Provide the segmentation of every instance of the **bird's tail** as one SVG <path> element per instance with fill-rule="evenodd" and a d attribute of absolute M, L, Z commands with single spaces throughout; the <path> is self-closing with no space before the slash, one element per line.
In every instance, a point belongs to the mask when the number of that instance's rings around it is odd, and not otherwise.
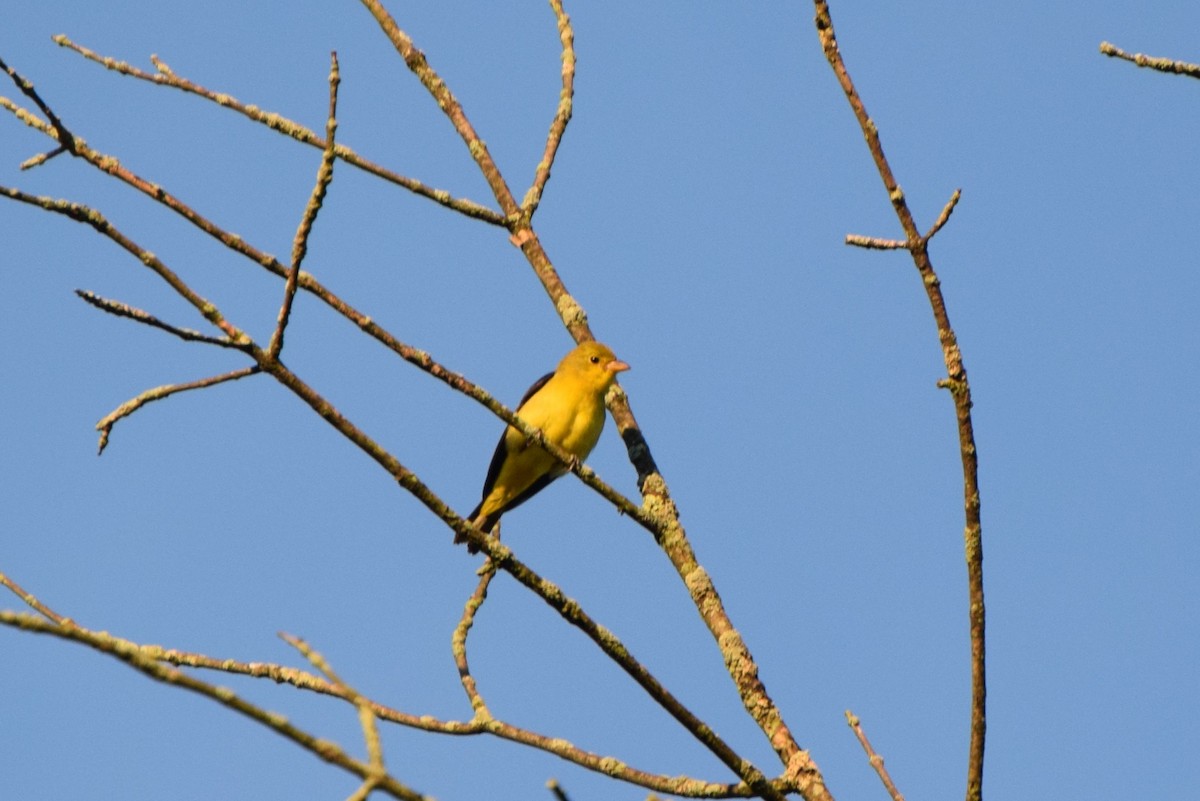
<path fill-rule="evenodd" d="M 499 515 L 490 516 L 481 518 L 481 514 L 483 502 L 481 501 L 467 517 L 466 520 L 484 532 L 490 534 L 496 525 L 499 519 Z M 454 544 L 460 544 L 467 541 L 467 537 L 456 531 L 454 538 Z M 472 543 L 468 543 L 468 551 L 471 553 L 477 553 L 480 549 Z"/>

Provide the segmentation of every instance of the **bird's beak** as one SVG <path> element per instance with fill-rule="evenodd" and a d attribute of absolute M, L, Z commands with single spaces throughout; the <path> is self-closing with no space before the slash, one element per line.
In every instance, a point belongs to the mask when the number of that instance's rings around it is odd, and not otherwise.
<path fill-rule="evenodd" d="M 614 373 L 622 372 L 631 369 L 629 364 L 615 358 L 606 365 L 606 369 Z"/>

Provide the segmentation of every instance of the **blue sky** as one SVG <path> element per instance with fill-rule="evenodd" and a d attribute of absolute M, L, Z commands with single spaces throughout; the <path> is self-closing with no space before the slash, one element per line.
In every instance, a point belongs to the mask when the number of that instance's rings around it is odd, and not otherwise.
<path fill-rule="evenodd" d="M 785 717 L 839 799 L 884 797 L 841 715 L 854 710 L 908 798 L 958 797 L 964 788 L 969 689 L 960 461 L 935 328 L 916 272 L 904 255 L 846 248 L 845 233 L 898 237 L 898 227 L 845 100 L 821 54 L 807 4 L 616 4 L 570 3 L 578 57 L 575 111 L 535 224 L 543 243 L 598 335 L 634 368 L 620 378 L 693 540 Z M 1197 154 L 1200 83 L 1101 57 L 1098 43 L 1196 62 L 1200 9 L 1193 2 L 1103 3 L 832 4 L 842 50 L 922 228 L 960 186 L 964 199 L 931 248 L 973 386 L 983 508 L 989 661 L 987 798 L 1185 798 L 1198 786 L 1195 670 L 1200 661 L 1196 487 L 1200 480 Z M 248 661 L 302 662 L 274 633 L 304 636 L 358 689 L 405 712 L 468 719 L 448 645 L 477 566 L 427 511 L 286 391 L 264 376 L 155 403 L 119 425 L 100 459 L 93 423 L 141 390 L 234 369 L 242 358 L 98 313 L 73 295 L 85 288 L 197 329 L 204 322 L 134 260 L 81 225 L 9 202 L 0 205 L 4 297 L 0 355 L 0 570 L 81 624 L 136 640 Z M 51 43 L 54 33 L 146 68 L 155 52 L 179 74 L 320 129 L 325 115 L 329 50 L 342 61 L 339 140 L 397 171 L 491 206 L 489 192 L 459 139 L 359 4 L 78 2 L 6 8 L 0 56 L 30 79 L 75 133 L 263 249 L 285 257 L 320 154 L 201 100 L 113 74 Z M 0 796 L 16 798 L 344 798 L 356 781 L 209 701 L 155 684 L 111 659 L 60 641 L 0 628 Z M 508 236 L 339 164 L 304 267 L 393 332 L 511 404 L 572 345 L 551 305 Z M 683 587 L 647 535 L 570 477 L 505 518 L 505 540 L 618 635 L 674 692 L 746 756 L 775 772 L 768 743 L 748 720 Z M 653 772 L 727 781 L 730 774 L 536 598 L 499 578 L 472 635 L 472 667 L 497 715 Z M 474 505 L 501 423 L 484 409 L 393 357 L 309 297 L 299 297 L 283 359 L 464 514 Z M 547 4 L 391 3 L 392 12 L 459 97 L 518 196 L 530 182 L 559 93 L 558 36 Z M 92 204 L 259 338 L 270 336 L 281 284 L 115 181 L 65 157 L 21 174 L 18 169 L 47 142 L 10 117 L 0 122 L 0 184 Z M 389 726 L 383 736 L 393 774 L 437 798 L 537 798 L 552 776 L 575 798 L 645 798 L 645 793 L 494 739 L 436 737 Z M 354 711 L 331 700 L 232 676 L 222 684 L 361 755 Z M 635 478 L 611 423 L 588 463 L 620 490 L 636 493 Z"/>

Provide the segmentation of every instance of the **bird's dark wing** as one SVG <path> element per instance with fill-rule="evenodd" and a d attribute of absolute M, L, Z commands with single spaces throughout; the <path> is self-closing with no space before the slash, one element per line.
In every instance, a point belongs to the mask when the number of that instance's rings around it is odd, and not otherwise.
<path fill-rule="evenodd" d="M 492 492 L 502 466 L 508 454 L 506 443 L 507 426 L 501 436 L 489 465 L 481 495 L 481 502 L 471 514 L 469 519 L 474 519 L 479 513 L 483 502 Z M 526 500 L 549 483 L 554 478 L 543 477 L 537 481 L 524 493 L 498 513 L 494 515 L 494 519 L 499 519 L 500 514 Z M 521 399 L 517 407 L 518 413 L 527 401 L 550 380 L 555 373 L 551 372 L 538 379 L 526 392 Z M 484 531 L 489 531 L 494 524 L 494 520 L 490 520 L 485 525 Z"/>

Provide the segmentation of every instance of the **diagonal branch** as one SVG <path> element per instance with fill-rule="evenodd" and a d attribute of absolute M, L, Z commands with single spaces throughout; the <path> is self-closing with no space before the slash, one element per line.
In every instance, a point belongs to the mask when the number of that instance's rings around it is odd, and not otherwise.
<path fill-rule="evenodd" d="M 310 129 L 279 114 L 264 111 L 255 105 L 244 103 L 225 93 L 215 92 L 176 75 L 155 56 L 151 57 L 157 68 L 158 73 L 150 73 L 136 68 L 124 61 L 101 55 L 72 41 L 63 34 L 52 37 L 55 43 L 120 74 L 190 93 L 237 112 L 250 119 L 282 133 L 299 142 L 323 149 L 327 143 Z M 467 216 L 494 225 L 504 225 L 504 218 L 496 212 L 468 199 L 452 197 L 448 191 L 430 187 L 419 181 L 391 171 L 359 155 L 347 146 L 337 145 L 337 156 L 345 162 L 414 193 Z"/>
<path fill-rule="evenodd" d="M 308 238 L 321 208 L 329 185 L 333 177 L 333 166 L 336 156 L 335 142 L 337 98 L 340 75 L 336 52 L 331 54 L 331 71 L 329 77 L 329 101 L 326 128 L 326 142 L 315 184 L 303 214 L 293 241 L 291 263 L 287 273 L 284 296 L 278 316 L 276 328 L 269 343 L 268 352 L 272 359 L 277 359 L 281 353 L 284 341 L 284 334 L 290 315 L 297 289 L 301 265 L 307 253 Z"/>
<path fill-rule="evenodd" d="M 98 448 L 98 455 L 103 453 L 108 444 L 113 427 L 120 420 L 131 415 L 146 404 L 186 391 L 201 389 L 236 380 L 258 373 L 261 369 L 257 366 L 248 366 L 225 373 L 188 382 L 160 386 L 149 389 L 123 403 L 99 421 L 95 427 L 100 433 Z"/>
<path fill-rule="evenodd" d="M 216 306 L 198 294 L 151 252 L 139 246 L 114 226 L 99 212 L 85 205 L 65 200 L 29 194 L 15 188 L 0 186 L 0 195 L 58 214 L 88 225 L 134 256 L 166 282 L 169 286 L 215 327 L 221 330 L 232 342 L 235 347 L 244 348 L 252 341 L 246 334 L 226 320 Z"/>
<path fill-rule="evenodd" d="M 930 229 L 921 239 L 927 243 L 947 224 L 953 212 L 961 198 L 962 192 L 961 188 L 955 190 Z"/>
<path fill-rule="evenodd" d="M 281 632 L 279 636 L 296 649 L 335 686 L 342 690 L 343 696 L 355 706 L 358 712 L 369 760 L 369 775 L 365 777 L 361 786 L 350 798 L 364 801 L 388 774 L 384 762 L 381 742 L 376 717 L 368 700 L 339 677 L 321 654 L 313 649 L 303 639 Z"/>
<path fill-rule="evenodd" d="M 1125 60 L 1133 63 L 1140 67 L 1153 69 L 1158 71 L 1184 75 L 1189 77 L 1200 78 L 1200 64 L 1178 61 L 1163 57 L 1154 57 L 1139 53 L 1131 54 L 1104 40 L 1100 45 L 1100 52 L 1105 55 Z"/>
<path fill-rule="evenodd" d="M 859 718 L 846 709 L 845 715 L 848 723 L 868 757 L 869 762 L 881 780 L 893 801 L 904 801 L 904 797 L 896 787 L 885 767 L 883 758 L 876 752 L 867 738 Z"/>
<path fill-rule="evenodd" d="M 411 715 L 362 697 L 335 677 L 326 679 L 298 669 L 269 663 L 255 662 L 248 663 L 212 657 L 109 637 L 122 647 L 137 650 L 140 656 L 150 661 L 267 679 L 344 700 L 358 706 L 360 718 L 369 716 L 427 732 L 454 735 L 490 734 L 513 742 L 538 749 L 590 770 L 658 792 L 697 798 L 747 798 L 756 795 L 746 783 L 718 784 L 681 776 L 669 776 L 647 773 L 622 763 L 614 758 L 580 750 L 564 740 L 541 735 L 497 720 L 462 722 L 437 720 L 427 715 Z M 0 585 L 8 588 L 29 605 L 63 627 L 77 627 L 76 623 L 51 611 L 45 604 L 1 573 Z M 0 624 L 26 628 L 23 616 L 9 612 Z M 771 782 L 783 794 L 793 789 L 786 779 L 775 779 Z"/>
<path fill-rule="evenodd" d="M 168 332 L 186 341 L 195 341 L 227 348 L 237 348 L 229 339 L 209 336 L 194 330 L 178 327 L 165 322 L 142 310 L 120 302 L 105 298 L 87 290 L 76 289 L 75 293 L 86 302 L 93 306 L 113 315 L 130 319 Z"/>
<path fill-rule="evenodd" d="M 42 634 L 47 634 L 86 645 L 92 649 L 119 659 L 155 681 L 183 688 L 208 698 L 283 736 L 323 760 L 365 780 L 375 776 L 372 766 L 355 759 L 329 740 L 318 738 L 291 724 L 281 715 L 270 712 L 241 698 L 227 688 L 219 687 L 197 679 L 182 671 L 169 667 L 144 656 L 137 644 L 102 632 L 93 632 L 77 626 L 60 626 L 29 614 L 0 610 L 0 624 Z M 433 801 L 429 797 L 421 795 L 389 775 L 376 779 L 376 787 L 403 801 Z"/>
<path fill-rule="evenodd" d="M 29 593 L 4 573 L 0 572 L 0 586 L 4 586 L 20 598 L 23 602 L 55 624 L 62 626 L 75 625 L 74 621 L 59 614 L 44 604 L 35 596 Z"/>
<path fill-rule="evenodd" d="M 876 166 L 907 239 L 907 246 L 922 279 L 937 327 L 947 373 L 939 385 L 949 389 L 955 406 L 964 484 L 964 547 L 967 561 L 972 685 L 970 740 L 967 771 L 966 801 L 978 801 L 982 796 L 982 777 L 986 728 L 985 615 L 982 563 L 983 559 L 978 462 L 971 415 L 972 400 L 966 370 L 940 287 L 940 282 L 928 254 L 927 239 L 921 237 L 902 190 L 895 178 L 884 154 L 876 125 L 870 118 L 848 72 L 839 50 L 826 0 L 814 0 L 816 27 L 824 53 L 859 123 Z M 959 195 L 957 191 L 938 220 L 948 219 Z M 930 235 L 940 226 L 935 225 Z"/>
<path fill-rule="evenodd" d="M 41 111 L 54 129 L 56 137 L 60 143 L 61 148 L 69 152 L 75 152 L 75 138 L 60 119 L 42 99 L 36 91 L 33 83 L 26 79 L 9 66 L 2 60 L 0 60 L 0 68 L 8 74 L 20 91 L 33 101 Z M 57 154 L 55 151 L 44 156 L 38 163 L 42 163 Z M 25 163 L 34 166 L 29 162 Z"/>
<path fill-rule="evenodd" d="M 415 45 L 410 37 L 402 30 L 379 0 L 361 0 L 362 4 L 369 10 L 406 64 L 425 87 L 463 140 L 497 200 L 510 228 L 514 225 L 521 212 L 507 184 L 503 178 L 484 141 L 476 132 L 466 115 L 460 103 L 443 80 L 429 64 L 425 56 Z"/>

